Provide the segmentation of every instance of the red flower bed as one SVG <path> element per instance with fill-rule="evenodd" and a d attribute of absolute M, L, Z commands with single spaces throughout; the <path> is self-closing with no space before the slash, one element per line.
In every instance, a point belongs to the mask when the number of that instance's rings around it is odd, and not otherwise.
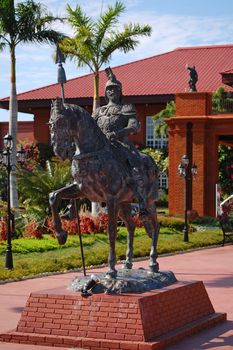
<path fill-rule="evenodd" d="M 31 221 L 31 222 L 25 225 L 24 232 L 24 237 L 31 237 L 39 239 L 42 239 L 43 237 L 44 230 L 43 227 L 39 226 L 38 225 L 36 221 Z"/>
<path fill-rule="evenodd" d="M 7 226 L 6 219 L 4 218 L 0 218 L 0 241 L 8 239 L 7 238 Z"/>

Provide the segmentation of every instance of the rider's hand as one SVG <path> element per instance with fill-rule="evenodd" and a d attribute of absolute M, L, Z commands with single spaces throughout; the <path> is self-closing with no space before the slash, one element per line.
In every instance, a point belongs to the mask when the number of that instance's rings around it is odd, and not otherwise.
<path fill-rule="evenodd" d="M 116 139 L 116 133 L 114 132 L 111 132 L 107 133 L 107 138 L 111 141 L 117 140 Z"/>

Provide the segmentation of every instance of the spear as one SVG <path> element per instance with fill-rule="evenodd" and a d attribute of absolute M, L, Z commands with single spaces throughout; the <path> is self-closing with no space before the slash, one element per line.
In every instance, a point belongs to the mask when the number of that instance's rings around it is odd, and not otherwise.
<path fill-rule="evenodd" d="M 63 105 L 65 101 L 64 88 L 64 83 L 66 83 L 66 75 L 62 63 L 65 63 L 65 58 L 61 51 L 59 47 L 59 45 L 57 45 L 56 52 L 55 63 L 58 64 L 58 71 L 57 80 L 61 85 L 61 91 L 62 101 Z M 86 273 L 85 260 L 83 246 L 81 232 L 80 223 L 80 219 L 77 206 L 76 199 L 73 199 L 70 209 L 70 215 L 73 207 L 73 211 L 76 219 L 77 225 L 78 235 L 79 237 L 81 254 L 83 269 L 83 273 L 86 277 Z"/>
<path fill-rule="evenodd" d="M 66 74 L 64 69 L 62 63 L 65 63 L 65 58 L 61 51 L 59 47 L 59 45 L 57 45 L 56 54 L 55 63 L 58 64 L 58 71 L 57 80 L 61 85 L 61 93 L 63 105 L 65 100 L 64 89 L 64 83 L 66 83 Z"/>

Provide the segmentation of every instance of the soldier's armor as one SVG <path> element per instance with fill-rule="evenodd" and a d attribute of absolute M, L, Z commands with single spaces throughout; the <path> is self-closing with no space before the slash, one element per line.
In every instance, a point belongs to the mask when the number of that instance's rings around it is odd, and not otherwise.
<path fill-rule="evenodd" d="M 117 132 L 126 128 L 130 128 L 131 132 L 128 132 L 132 134 L 137 132 L 139 128 L 139 123 L 136 117 L 136 112 L 132 104 L 126 105 L 122 105 L 118 104 L 113 106 L 104 106 L 97 109 L 93 114 L 94 119 L 96 120 L 98 125 L 104 134 L 107 135 L 112 132 L 115 132 L 117 135 Z M 125 143 L 129 143 L 128 137 L 128 133 L 122 137 L 116 138 Z"/>
<path fill-rule="evenodd" d="M 110 103 L 107 105 L 96 109 L 92 115 L 101 130 L 105 134 L 112 144 L 113 155 L 115 153 L 116 158 L 122 162 L 122 170 L 125 170 L 126 180 L 132 188 L 139 203 L 140 215 L 144 216 L 148 214 L 146 207 L 146 202 L 144 181 L 145 179 L 143 157 L 141 157 L 140 153 L 129 139 L 129 135 L 138 133 L 140 128 L 140 124 L 136 116 L 136 110 L 132 104 L 116 104 Z M 114 86 L 122 92 L 122 87 L 120 82 L 116 80 L 115 76 L 110 68 L 107 69 L 108 80 L 106 84 L 106 89 Z M 106 97 L 111 101 L 106 93 Z"/>

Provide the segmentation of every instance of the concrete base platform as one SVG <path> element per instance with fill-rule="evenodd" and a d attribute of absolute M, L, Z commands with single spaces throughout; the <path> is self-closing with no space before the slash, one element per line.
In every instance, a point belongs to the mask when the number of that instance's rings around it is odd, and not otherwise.
<path fill-rule="evenodd" d="M 226 313 L 215 313 L 205 288 L 202 282 L 178 282 L 173 285 L 149 292 L 138 294 L 129 294 L 115 295 L 97 294 L 85 299 L 79 294 L 67 290 L 63 288 L 31 294 L 15 331 L 0 334 L 1 341 L 9 342 L 69 348 L 76 347 L 93 350 L 101 349 L 110 350 L 116 349 L 141 350 L 150 350 L 162 348 L 166 345 L 174 343 L 187 336 L 226 320 Z"/>

